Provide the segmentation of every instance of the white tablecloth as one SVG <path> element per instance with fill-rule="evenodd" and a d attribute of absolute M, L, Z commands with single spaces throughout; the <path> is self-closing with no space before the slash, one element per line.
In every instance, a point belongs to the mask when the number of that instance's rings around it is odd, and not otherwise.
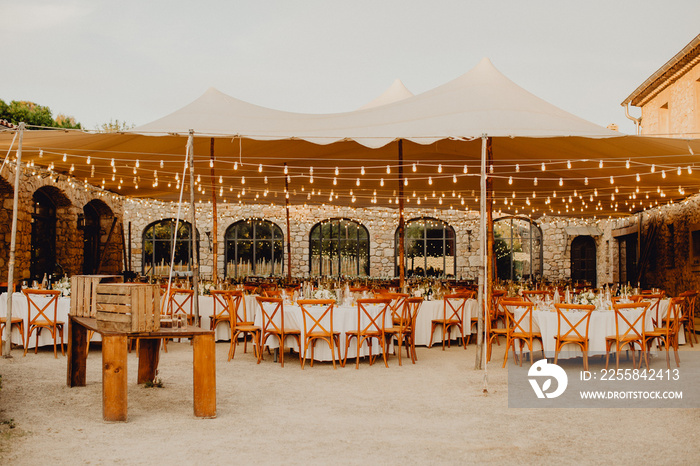
<path fill-rule="evenodd" d="M 616 334 L 615 323 L 615 313 L 611 310 L 595 310 L 591 315 L 588 335 L 589 339 L 589 356 L 605 354 L 605 337 Z M 557 313 L 550 311 L 533 311 L 533 330 L 541 333 L 546 357 L 554 357 L 555 349 L 555 338 L 558 328 Z M 570 344 L 563 347 L 559 356 L 560 359 L 583 356 L 579 346 L 574 344 Z M 574 324 L 586 313 L 581 311 L 571 311 L 566 313 L 569 321 Z M 624 310 L 623 314 L 630 322 L 634 322 L 639 316 L 640 312 L 636 310 Z M 661 300 L 659 311 L 661 315 L 665 315 L 669 305 L 669 300 Z M 645 330 L 653 329 L 651 312 L 645 316 Z M 679 333 L 679 344 L 685 344 L 685 338 L 682 329 Z M 523 311 L 515 310 L 516 319 L 521 318 Z M 582 322 L 579 330 L 582 334 L 586 331 Z M 535 342 L 534 353 L 539 353 L 539 346 Z M 641 320 L 635 328 L 641 333 Z"/>
<path fill-rule="evenodd" d="M 336 306 L 333 310 L 333 330 L 340 333 L 340 357 L 345 358 L 345 349 L 346 331 L 357 330 L 358 306 Z M 301 340 L 302 346 L 304 341 L 304 328 L 301 308 L 295 304 L 285 304 L 283 309 L 285 329 L 292 329 L 301 330 Z M 330 348 L 324 341 L 318 341 L 315 347 L 314 360 L 330 361 L 332 357 Z M 355 358 L 357 354 L 357 342 L 353 337 L 348 348 L 348 358 Z M 284 346 L 299 351 L 298 345 L 293 337 L 286 337 Z M 316 316 L 320 316 L 327 306 L 313 306 L 306 309 Z M 276 337 L 272 336 L 266 340 L 266 345 L 272 349 L 280 347 Z M 373 305 L 366 308 L 375 318 L 383 306 L 379 305 Z M 384 328 L 392 328 L 391 312 L 387 310 L 384 322 Z M 366 341 L 360 348 L 361 357 L 369 355 L 369 347 Z M 262 327 L 262 312 L 256 312 L 254 325 Z M 373 339 L 373 355 L 381 354 L 377 341 Z M 362 328 L 370 323 L 368 318 L 363 314 L 360 324 Z M 327 315 L 321 322 L 328 329 L 329 319 Z M 274 304 L 267 304 L 271 313 L 274 309 Z M 275 323 L 279 326 L 279 316 L 275 316 Z M 307 354 L 307 359 L 311 357 L 310 347 Z M 306 322 L 310 326 L 313 322 Z M 391 350 L 391 346 L 387 349 Z"/>
<path fill-rule="evenodd" d="M 25 340 L 26 339 L 28 330 L 28 302 L 26 296 L 20 292 L 16 292 L 12 294 L 12 318 L 21 317 L 24 321 Z M 68 341 L 68 314 L 70 310 L 70 298 L 66 297 L 59 297 L 57 308 L 57 320 L 63 322 L 64 343 L 67 345 Z M 50 332 L 46 329 L 40 332 L 39 341 L 39 346 L 53 345 L 53 340 Z M 7 292 L 0 294 L 0 316 L 7 317 L 7 307 L 8 295 Z M 22 340 L 18 327 L 13 325 L 11 343 L 21 345 Z M 51 298 L 39 296 L 33 299 L 37 305 L 43 307 Z M 28 343 L 28 348 L 34 348 L 36 345 L 36 329 Z M 57 335 L 57 345 L 61 343 L 60 335 Z M 99 340 L 99 335 L 95 335 L 92 340 Z M 46 315 L 52 317 L 53 310 Z"/>
<path fill-rule="evenodd" d="M 416 320 L 416 325 L 414 337 L 416 346 L 428 346 L 431 339 L 431 323 L 433 319 L 443 319 L 443 307 L 444 305 L 442 300 L 436 300 L 434 301 L 424 301 L 419 310 Z M 471 334 L 471 317 L 476 316 L 477 306 L 477 300 L 471 299 L 466 302 L 463 318 L 465 337 Z M 435 333 L 432 344 L 441 343 L 443 338 L 441 325 L 435 329 Z M 461 338 L 461 334 L 454 325 L 450 331 L 450 339 Z M 451 312 L 448 307 L 448 317 Z"/>

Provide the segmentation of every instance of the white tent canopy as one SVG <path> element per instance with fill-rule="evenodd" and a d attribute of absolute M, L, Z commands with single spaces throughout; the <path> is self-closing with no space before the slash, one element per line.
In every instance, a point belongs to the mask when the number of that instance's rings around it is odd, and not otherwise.
<path fill-rule="evenodd" d="M 359 108 L 358 111 L 385 105 L 415 96 L 405 86 L 401 80 L 396 79 L 389 88 L 376 98 Z"/>

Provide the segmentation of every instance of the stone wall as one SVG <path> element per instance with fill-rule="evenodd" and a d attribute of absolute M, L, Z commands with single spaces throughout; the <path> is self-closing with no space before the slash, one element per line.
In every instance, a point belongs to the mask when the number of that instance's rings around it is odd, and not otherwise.
<path fill-rule="evenodd" d="M 30 279 L 31 244 L 32 196 L 40 188 L 46 189 L 56 206 L 56 262 L 67 275 L 79 274 L 83 273 L 83 233 L 78 228 L 78 214 L 83 213 L 83 206 L 92 200 L 97 199 L 104 203 L 119 220 L 122 216 L 122 197 L 106 193 L 89 185 L 77 184 L 75 179 L 60 176 L 26 166 L 20 176 L 20 187 L 18 195 L 18 218 L 16 242 L 15 281 Z M 13 204 L 13 189 L 15 178 L 14 166 L 7 165 L 0 176 L 0 199 L 2 203 L 0 207 L 0 281 L 7 281 Z M 101 272 L 110 274 L 122 272 L 122 244 L 120 230 L 116 229 L 106 250 Z M 103 245 L 107 240 L 107 233 L 103 228 L 101 241 Z"/>
<path fill-rule="evenodd" d="M 642 113 L 641 134 L 666 134 L 670 132 L 673 135 L 698 138 L 700 134 L 700 63 L 697 63 L 677 80 L 642 105 Z M 665 105 L 668 109 L 662 109 Z"/>

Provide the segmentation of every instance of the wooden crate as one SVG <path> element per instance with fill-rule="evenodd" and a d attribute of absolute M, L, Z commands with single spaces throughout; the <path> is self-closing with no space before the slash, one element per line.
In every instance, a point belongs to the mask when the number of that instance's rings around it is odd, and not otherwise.
<path fill-rule="evenodd" d="M 122 284 L 97 284 L 96 289 L 96 311 L 97 325 L 102 331 L 125 332 L 152 332 L 160 329 L 160 288 L 156 285 L 133 283 L 124 283 Z"/>
<path fill-rule="evenodd" d="M 96 286 L 102 282 L 113 282 L 122 281 L 124 277 L 117 275 L 75 275 L 71 277 L 71 289 L 70 314 L 75 316 L 84 317 L 95 317 L 96 313 Z"/>

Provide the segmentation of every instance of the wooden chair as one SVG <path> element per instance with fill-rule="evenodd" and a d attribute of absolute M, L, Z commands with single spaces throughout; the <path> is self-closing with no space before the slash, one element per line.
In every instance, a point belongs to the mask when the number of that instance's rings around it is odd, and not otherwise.
<path fill-rule="evenodd" d="M 551 291 L 545 290 L 522 290 L 522 296 L 527 300 L 534 303 L 538 299 L 543 300 L 548 297 L 552 298 L 553 294 Z"/>
<path fill-rule="evenodd" d="M 508 327 L 508 323 L 506 320 L 506 314 L 501 305 L 501 301 L 506 298 L 502 298 L 497 300 L 495 305 L 489 309 L 489 315 L 487 319 L 485 319 L 485 325 L 487 326 L 486 333 L 488 338 L 487 343 L 487 362 L 491 359 L 492 346 L 494 339 L 500 347 L 500 338 L 505 337 L 507 342 Z M 503 327 L 498 327 L 499 315 L 502 316 L 503 322 Z M 513 299 L 512 301 L 521 301 Z"/>
<path fill-rule="evenodd" d="M 8 282 L 0 282 L 0 293 L 2 293 L 7 292 L 9 287 Z M 20 284 L 19 282 L 15 282 L 13 288 L 13 292 L 19 292 L 20 290 Z"/>
<path fill-rule="evenodd" d="M 268 289 L 263 289 L 262 293 L 263 297 L 280 298 L 282 295 L 283 290 L 278 288 L 266 288 Z"/>
<path fill-rule="evenodd" d="M 213 305 L 212 314 L 210 317 L 210 330 L 215 330 L 220 323 L 225 323 L 230 325 L 231 316 L 229 306 L 229 300 L 227 300 L 226 295 L 233 293 L 241 293 L 243 292 L 230 290 L 212 290 L 210 293 L 213 299 Z"/>
<path fill-rule="evenodd" d="M 519 365 L 522 367 L 523 354 L 523 348 L 526 343 L 529 350 L 531 363 L 534 361 L 532 355 L 534 351 L 534 341 L 539 340 L 542 347 L 543 356 L 544 358 L 544 351 L 541 334 L 533 330 L 532 321 L 533 317 L 534 303 L 530 301 L 502 299 L 500 305 L 506 317 L 506 336 L 507 340 L 503 365 L 504 368 L 507 362 L 509 349 L 512 347 L 514 356 L 514 361 L 516 360 L 515 341 L 519 341 L 520 351 Z M 515 311 L 516 309 L 523 309 L 523 314 L 516 318 Z"/>
<path fill-rule="evenodd" d="M 193 289 L 171 288 L 169 296 L 167 301 L 166 314 L 174 318 L 180 316 L 184 315 L 189 326 L 194 324 L 194 304 L 195 294 Z M 178 302 L 177 297 L 184 297 L 181 302 Z"/>
<path fill-rule="evenodd" d="M 29 342 L 32 332 L 36 330 L 36 339 L 35 354 L 37 354 L 39 334 L 42 329 L 48 329 L 52 335 L 53 341 L 54 356 L 57 358 L 57 351 L 56 346 L 57 334 L 60 334 L 61 342 L 61 352 L 64 356 L 64 343 L 63 334 L 64 322 L 57 320 L 57 313 L 58 299 L 61 293 L 59 290 L 40 290 L 26 289 L 21 292 L 26 296 L 28 303 L 28 325 L 26 343 L 24 350 L 24 356 L 26 356 Z M 49 301 L 42 306 L 35 301 L 42 297 L 50 297 Z"/>
<path fill-rule="evenodd" d="M 311 346 L 311 360 L 310 364 L 313 368 L 314 349 L 317 341 L 322 340 L 327 342 L 331 350 L 332 361 L 334 369 L 336 368 L 335 350 L 337 347 L 338 353 L 338 360 L 341 361 L 340 348 L 340 333 L 333 330 L 333 315 L 335 300 L 309 299 L 299 300 L 296 302 L 301 307 L 304 329 L 304 345 L 302 361 L 302 371 L 304 368 L 308 348 Z M 322 311 L 312 313 L 311 310 L 315 306 L 322 306 Z M 323 323 L 326 318 L 328 323 Z"/>
<path fill-rule="evenodd" d="M 465 294 L 449 294 L 444 296 L 443 301 L 443 314 L 442 319 L 435 319 L 431 321 L 431 337 L 429 346 L 432 347 L 435 329 L 441 326 L 443 330 L 442 344 L 443 352 L 445 349 L 445 338 L 448 342 L 448 347 L 451 346 L 448 332 L 452 327 L 456 327 L 460 330 L 462 345 L 466 349 L 464 333 L 464 324 L 463 320 L 464 312 L 469 295 Z"/>
<path fill-rule="evenodd" d="M 413 365 L 417 359 L 414 336 L 415 332 L 415 325 L 418 313 L 423 302 L 423 297 L 409 297 L 404 302 L 404 307 L 402 311 L 401 323 L 395 325 L 390 329 L 385 329 L 385 333 L 397 340 L 399 365 L 402 366 L 401 349 L 402 344 L 406 347 L 407 357 L 411 357 Z"/>
<path fill-rule="evenodd" d="M 583 353 L 583 364 L 584 370 L 588 371 L 588 353 L 589 341 L 588 334 L 591 315 L 595 308 L 595 305 L 586 305 L 564 304 L 554 303 L 557 314 L 557 333 L 555 337 L 555 356 L 554 363 L 557 363 L 559 353 L 564 346 L 570 344 L 574 344 L 580 347 Z M 583 315 L 579 312 L 574 311 L 583 311 Z M 571 323 L 573 319 L 576 323 Z"/>
<path fill-rule="evenodd" d="M 678 351 L 678 336 L 681 318 L 683 302 L 685 298 L 678 297 L 670 299 L 669 307 L 665 317 L 662 320 L 662 326 L 644 332 L 643 339 L 645 350 L 649 352 L 652 344 L 656 340 L 658 344 L 663 344 L 666 351 L 667 368 L 670 369 L 670 359 L 669 350 L 673 347 L 677 367 L 681 366 Z"/>
<path fill-rule="evenodd" d="M 256 326 L 252 323 L 245 320 L 246 316 L 241 321 L 238 312 L 244 298 L 243 293 L 239 291 L 233 291 L 224 295 L 228 303 L 229 313 L 231 317 L 229 321 L 231 327 L 230 331 L 231 335 L 230 347 L 228 357 L 228 361 L 234 358 L 239 335 L 243 334 L 244 340 L 244 353 L 247 353 L 247 336 L 250 335 L 253 341 L 255 354 L 256 358 L 260 358 L 261 346 L 260 348 L 261 327 Z"/>
<path fill-rule="evenodd" d="M 263 349 L 268 337 L 275 336 L 279 342 L 279 355 L 281 367 L 284 367 L 284 343 L 287 336 L 291 336 L 296 339 L 299 350 L 299 358 L 301 364 L 301 343 L 300 339 L 301 331 L 298 329 L 286 329 L 284 321 L 284 314 L 283 299 L 272 297 L 256 297 L 261 314 L 261 325 L 260 349 L 258 352 L 258 365 L 263 358 Z M 264 306 L 268 304 L 275 307 L 270 311 Z"/>
<path fill-rule="evenodd" d="M 638 302 L 640 303 L 613 304 L 613 308 L 615 316 L 615 335 L 606 336 L 606 370 L 608 367 L 609 359 L 609 355 L 613 345 L 615 346 L 616 360 L 616 369 L 619 369 L 619 354 L 626 345 L 632 351 L 633 357 L 633 366 L 636 367 L 634 356 L 635 345 L 639 345 L 640 357 L 640 368 L 642 360 L 642 353 L 644 353 L 647 367 L 648 369 L 648 362 L 644 348 L 644 330 L 647 310 L 651 304 L 647 302 Z M 637 310 L 641 313 L 633 321 L 624 315 L 622 311 L 632 311 Z"/>
<path fill-rule="evenodd" d="M 682 314 L 680 323 L 683 327 L 688 336 L 687 341 L 690 342 L 691 347 L 694 347 L 693 340 L 694 338 L 696 344 L 698 341 L 695 332 L 695 309 L 698 292 L 693 290 L 681 293 L 679 296 L 685 299 L 682 307 Z"/>
<path fill-rule="evenodd" d="M 361 299 L 357 300 L 357 329 L 346 331 L 345 350 L 345 355 L 342 364 L 343 368 L 347 362 L 348 350 L 351 339 L 355 338 L 357 343 L 356 364 L 356 369 L 359 369 L 359 361 L 362 344 L 366 341 L 369 348 L 369 363 L 371 367 L 373 362 L 372 351 L 372 338 L 378 341 L 386 367 L 388 368 L 386 352 L 385 325 L 385 317 L 387 312 L 392 304 L 392 299 L 388 298 L 374 298 L 372 299 Z M 378 305 L 382 307 L 377 313 L 369 307 Z"/>
<path fill-rule="evenodd" d="M 651 303 L 647 311 L 651 316 L 653 325 L 658 327 L 658 322 L 662 321 L 661 320 L 659 314 L 660 308 L 660 304 L 661 300 L 665 297 L 665 292 L 654 294 L 646 294 L 630 296 L 630 299 L 634 302 L 641 302 L 645 301 Z"/>
<path fill-rule="evenodd" d="M 389 310 L 392 317 L 392 324 L 401 324 L 401 317 L 404 306 L 406 300 L 410 295 L 406 293 L 400 293 L 384 292 L 379 294 L 375 293 L 375 299 L 390 299 L 391 302 Z"/>
<path fill-rule="evenodd" d="M 24 330 L 24 319 L 21 317 L 12 317 L 10 325 L 12 329 L 12 327 L 17 327 L 21 337 L 22 342 L 22 346 L 26 348 Z M 0 317 L 0 335 L 2 335 L 8 319 L 7 317 Z"/>

